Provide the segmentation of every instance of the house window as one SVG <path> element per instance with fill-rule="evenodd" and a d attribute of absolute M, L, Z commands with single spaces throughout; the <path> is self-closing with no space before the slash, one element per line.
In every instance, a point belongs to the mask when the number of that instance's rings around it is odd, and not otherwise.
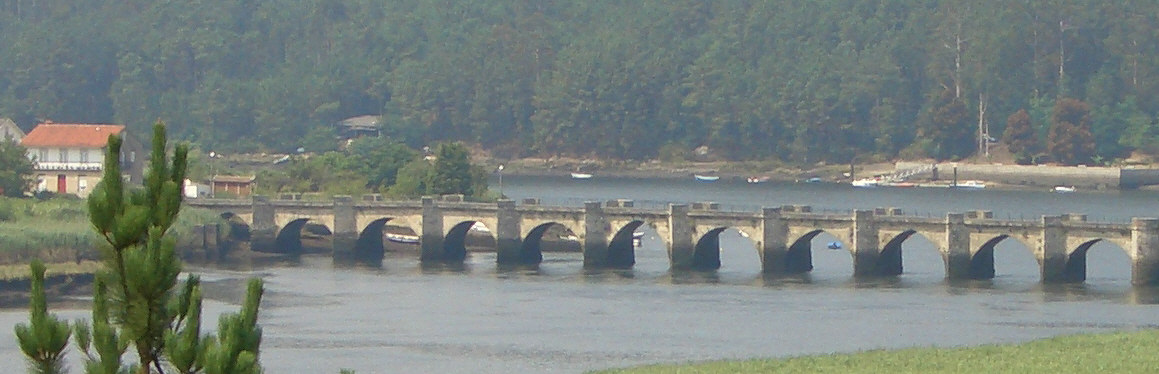
<path fill-rule="evenodd" d="M 87 183 L 87 179 L 82 175 L 78 180 L 78 190 L 82 192 L 84 192 L 87 188 L 88 184 Z"/>
<path fill-rule="evenodd" d="M 88 163 L 89 161 L 89 151 L 87 150 L 82 150 L 80 153 L 80 162 L 84 163 Z"/>
<path fill-rule="evenodd" d="M 59 156 L 60 162 L 68 162 L 68 150 L 66 149 L 60 149 L 59 152 Z"/>
<path fill-rule="evenodd" d="M 130 163 L 135 162 L 135 151 L 131 151 L 130 154 Z"/>
<path fill-rule="evenodd" d="M 37 161 L 40 162 L 47 162 L 48 158 L 48 150 L 46 149 L 39 149 L 38 152 L 39 153 Z"/>

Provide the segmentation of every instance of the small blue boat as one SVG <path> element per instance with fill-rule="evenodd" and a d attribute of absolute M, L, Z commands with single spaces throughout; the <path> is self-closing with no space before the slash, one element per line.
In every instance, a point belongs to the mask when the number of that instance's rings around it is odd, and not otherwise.
<path fill-rule="evenodd" d="M 841 242 L 835 241 L 827 243 L 827 248 L 832 249 L 842 249 L 842 245 Z"/>
<path fill-rule="evenodd" d="M 706 182 L 713 182 L 719 180 L 719 176 L 706 175 L 694 174 L 694 176 L 697 181 Z"/>

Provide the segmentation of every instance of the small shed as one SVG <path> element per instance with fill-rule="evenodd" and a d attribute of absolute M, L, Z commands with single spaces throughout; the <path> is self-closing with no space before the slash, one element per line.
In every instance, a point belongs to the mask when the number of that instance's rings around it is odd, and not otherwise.
<path fill-rule="evenodd" d="M 211 178 L 211 192 L 212 196 L 217 197 L 233 196 L 234 197 L 247 197 L 251 195 L 253 191 L 253 183 L 255 180 L 255 176 L 242 176 L 216 175 Z"/>
<path fill-rule="evenodd" d="M 341 121 L 336 124 L 338 134 L 341 139 L 352 139 L 364 136 L 380 136 L 379 124 L 381 117 L 373 115 L 365 115 L 363 116 L 352 117 Z"/>

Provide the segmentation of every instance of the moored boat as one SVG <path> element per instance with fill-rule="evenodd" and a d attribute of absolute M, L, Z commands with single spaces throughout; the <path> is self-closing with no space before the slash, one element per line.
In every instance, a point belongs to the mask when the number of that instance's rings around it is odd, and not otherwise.
<path fill-rule="evenodd" d="M 707 182 L 713 182 L 719 180 L 720 176 L 710 175 L 706 175 L 694 174 L 694 178 L 698 181 Z"/>
<path fill-rule="evenodd" d="M 754 177 L 749 177 L 745 179 L 749 183 L 764 183 L 770 181 L 771 178 L 767 176 L 752 176 Z"/>
<path fill-rule="evenodd" d="M 1064 193 L 1075 192 L 1075 189 L 1076 190 L 1074 186 L 1055 186 L 1052 190 L 1053 192 L 1060 193 Z"/>
<path fill-rule="evenodd" d="M 858 179 L 851 182 L 852 187 L 876 187 L 880 184 L 880 180 L 873 178 L 864 178 L 862 179 Z"/>
<path fill-rule="evenodd" d="M 419 238 L 417 235 L 413 235 L 396 233 L 386 233 L 385 238 L 390 241 L 393 242 L 405 244 L 415 244 L 419 243 Z"/>
<path fill-rule="evenodd" d="M 982 189 L 986 188 L 986 184 L 983 182 L 975 180 L 967 180 L 958 183 L 952 187 L 956 188 L 967 189 Z"/>
<path fill-rule="evenodd" d="M 571 172 L 570 175 L 572 179 L 591 179 L 594 175 L 589 173 Z"/>

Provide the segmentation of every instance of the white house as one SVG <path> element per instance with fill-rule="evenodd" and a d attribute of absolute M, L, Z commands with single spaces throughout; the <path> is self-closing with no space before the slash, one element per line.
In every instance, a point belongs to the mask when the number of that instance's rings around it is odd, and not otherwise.
<path fill-rule="evenodd" d="M 110 135 L 121 135 L 124 140 L 120 157 L 123 177 L 129 182 L 138 183 L 142 182 L 142 174 L 145 155 L 139 142 L 124 133 L 125 127 L 121 125 L 99 124 L 65 124 L 45 123 L 39 125 L 27 134 L 20 143 L 28 150 L 28 156 L 36 164 L 35 168 L 36 190 L 72 194 L 86 198 L 102 175 L 105 150 Z"/>
<path fill-rule="evenodd" d="M 9 140 L 19 143 L 26 134 L 17 126 L 15 122 L 8 118 L 0 118 L 0 141 Z"/>

